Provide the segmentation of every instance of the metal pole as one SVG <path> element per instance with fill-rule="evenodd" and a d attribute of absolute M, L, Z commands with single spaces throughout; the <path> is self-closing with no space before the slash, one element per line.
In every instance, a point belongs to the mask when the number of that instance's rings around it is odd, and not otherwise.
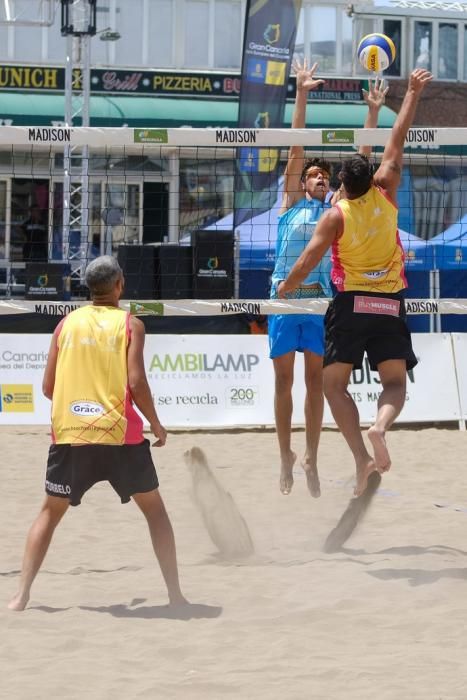
<path fill-rule="evenodd" d="M 179 233 L 179 213 L 180 209 L 179 202 L 179 158 L 176 152 L 170 152 L 168 157 L 169 165 L 169 174 L 170 178 L 169 183 L 169 199 L 168 203 L 169 207 L 168 240 L 171 243 L 178 243 L 180 234 Z"/>
<path fill-rule="evenodd" d="M 66 145 L 64 149 L 63 160 L 63 167 L 64 171 L 63 176 L 62 241 L 62 262 L 68 262 L 69 258 L 70 216 L 71 177 L 70 179 L 71 163 L 71 146 Z M 73 115 L 72 100 L 73 54 L 73 36 L 69 34 L 66 38 L 65 84 L 65 122 L 66 126 L 72 126 Z"/>
<path fill-rule="evenodd" d="M 72 127 L 75 119 L 80 118 L 82 126 L 89 127 L 90 87 L 90 41 L 96 30 L 96 0 L 61 0 L 62 10 L 62 32 L 66 37 L 65 92 L 65 121 L 67 126 Z M 64 149 L 63 217 L 62 250 L 62 259 L 71 264 L 71 277 L 83 284 L 88 255 L 89 221 L 89 150 L 87 146 L 80 148 L 68 146 Z M 70 233 L 74 230 L 79 231 L 79 246 L 70 249 Z"/>
<path fill-rule="evenodd" d="M 84 283 L 84 274 L 87 263 L 88 254 L 89 214 L 89 147 L 85 145 L 82 149 L 81 159 L 81 218 L 80 251 L 81 273 L 81 282 Z M 81 37 L 82 59 L 82 126 L 89 126 L 90 120 L 90 63 L 91 37 L 88 35 Z"/>
<path fill-rule="evenodd" d="M 240 295 L 240 234 L 238 230 L 234 234 L 234 298 L 238 299 Z"/>

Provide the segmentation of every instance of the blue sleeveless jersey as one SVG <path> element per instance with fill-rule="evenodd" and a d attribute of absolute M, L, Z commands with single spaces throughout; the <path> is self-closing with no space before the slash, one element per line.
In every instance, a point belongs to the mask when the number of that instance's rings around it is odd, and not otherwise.
<path fill-rule="evenodd" d="M 331 205 L 316 199 L 309 199 L 303 198 L 281 215 L 278 219 L 278 232 L 276 244 L 276 261 L 272 276 L 271 293 L 271 298 L 277 298 L 277 287 L 280 281 L 284 280 L 310 240 L 320 217 Z M 328 250 L 316 269 L 310 272 L 302 284 L 304 286 L 313 285 L 316 289 L 307 291 L 298 289 L 295 297 L 328 297 L 332 296 L 330 284 L 331 254 Z"/>

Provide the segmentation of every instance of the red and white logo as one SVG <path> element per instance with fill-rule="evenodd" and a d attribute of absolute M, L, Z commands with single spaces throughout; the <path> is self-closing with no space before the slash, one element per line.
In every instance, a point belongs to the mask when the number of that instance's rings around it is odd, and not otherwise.
<path fill-rule="evenodd" d="M 400 300 L 392 299 L 381 297 L 355 296 L 354 299 L 354 313 L 362 313 L 384 315 L 399 316 L 400 306 Z"/>

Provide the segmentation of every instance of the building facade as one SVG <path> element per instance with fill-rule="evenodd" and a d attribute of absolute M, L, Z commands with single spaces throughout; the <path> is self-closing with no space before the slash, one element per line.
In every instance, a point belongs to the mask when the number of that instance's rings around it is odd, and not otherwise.
<path fill-rule="evenodd" d="M 92 126 L 168 127 L 173 126 L 236 126 L 246 0 L 97 0 L 97 32 L 91 43 L 91 81 L 90 122 Z M 425 8 L 422 0 L 405 7 L 350 3 L 346 0 L 314 3 L 303 0 L 295 49 L 296 56 L 319 62 L 320 73 L 326 80 L 326 89 L 310 101 L 306 124 L 311 127 L 362 127 L 366 108 L 361 97 L 367 76 L 355 60 L 356 46 L 360 37 L 376 30 L 392 37 L 398 49 L 396 60 L 387 72 L 390 90 L 379 126 L 391 126 L 401 101 L 410 71 L 418 65 L 432 70 L 435 80 L 426 92 L 417 115 L 417 124 L 435 126 L 464 126 L 467 122 L 467 20 L 466 13 Z M 234 183 L 234 150 L 211 153 L 198 151 L 194 147 L 166 157 L 106 153 L 91 154 L 89 165 L 89 245 L 94 254 L 105 250 L 109 236 L 114 250 L 121 243 L 174 241 L 225 216 L 232 210 Z M 59 11 L 50 25 L 28 26 L 30 0 L 11 0 L 17 22 L 0 15 L 0 125 L 54 126 L 64 124 L 65 39 L 61 36 Z M 51 259 L 60 259 L 62 252 L 63 157 L 56 153 L 33 154 L 0 144 L 0 271 L 0 284 L 5 284 L 10 266 L 24 264 L 24 225 L 34 204 L 41 210 Z M 405 220 L 408 228 L 420 237 L 430 238 L 467 212 L 467 194 L 458 183 L 466 180 L 462 160 L 454 156 L 447 163 L 421 161 L 406 175 L 411 188 L 418 193 Z M 294 80 L 290 78 L 285 126 L 290 125 L 294 94 Z M 433 181 L 443 190 L 443 209 L 430 199 Z"/>

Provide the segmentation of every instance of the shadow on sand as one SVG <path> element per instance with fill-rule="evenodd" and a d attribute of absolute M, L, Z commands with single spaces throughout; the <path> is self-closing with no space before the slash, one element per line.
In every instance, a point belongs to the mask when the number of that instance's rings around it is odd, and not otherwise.
<path fill-rule="evenodd" d="M 63 607 L 54 607 L 42 605 L 28 606 L 27 610 L 36 610 L 51 614 L 76 609 L 100 613 L 105 613 L 118 618 L 159 619 L 172 619 L 185 620 L 209 618 L 216 618 L 220 616 L 222 612 L 222 607 L 202 604 L 189 604 L 177 607 L 171 607 L 168 605 L 163 605 L 132 607 L 133 603 L 129 605 L 123 604 L 119 604 L 107 606 L 84 606 L 86 605 Z"/>
<path fill-rule="evenodd" d="M 386 548 L 381 550 L 369 551 L 362 549 L 357 549 L 344 547 L 340 548 L 342 552 L 351 556 L 391 554 L 402 556 L 416 556 L 430 554 L 445 556 L 448 554 L 467 556 L 467 551 L 444 545 L 429 545 L 425 547 L 414 545 L 405 545 Z"/>
<path fill-rule="evenodd" d="M 144 606 L 133 608 L 124 604 L 105 606 L 79 606 L 80 609 L 89 611 L 109 614 L 115 617 L 122 618 L 157 619 L 171 619 L 186 620 L 208 618 L 216 618 L 220 616 L 222 612 L 222 607 L 194 603 L 172 608 L 168 605 Z"/>
<path fill-rule="evenodd" d="M 367 571 L 368 575 L 380 580 L 388 581 L 389 580 L 396 580 L 407 579 L 409 585 L 414 587 L 424 585 L 432 584 L 437 582 L 442 579 L 447 578 L 467 581 L 467 568 L 447 568 L 435 571 L 419 569 L 384 569 L 373 571 Z"/>
<path fill-rule="evenodd" d="M 336 526 L 327 537 L 323 547 L 324 553 L 334 553 L 342 550 L 344 544 L 354 531 L 357 526 L 362 520 L 371 502 L 381 483 L 381 475 L 375 471 L 368 478 L 368 484 L 366 489 L 362 495 L 352 498 Z"/>

